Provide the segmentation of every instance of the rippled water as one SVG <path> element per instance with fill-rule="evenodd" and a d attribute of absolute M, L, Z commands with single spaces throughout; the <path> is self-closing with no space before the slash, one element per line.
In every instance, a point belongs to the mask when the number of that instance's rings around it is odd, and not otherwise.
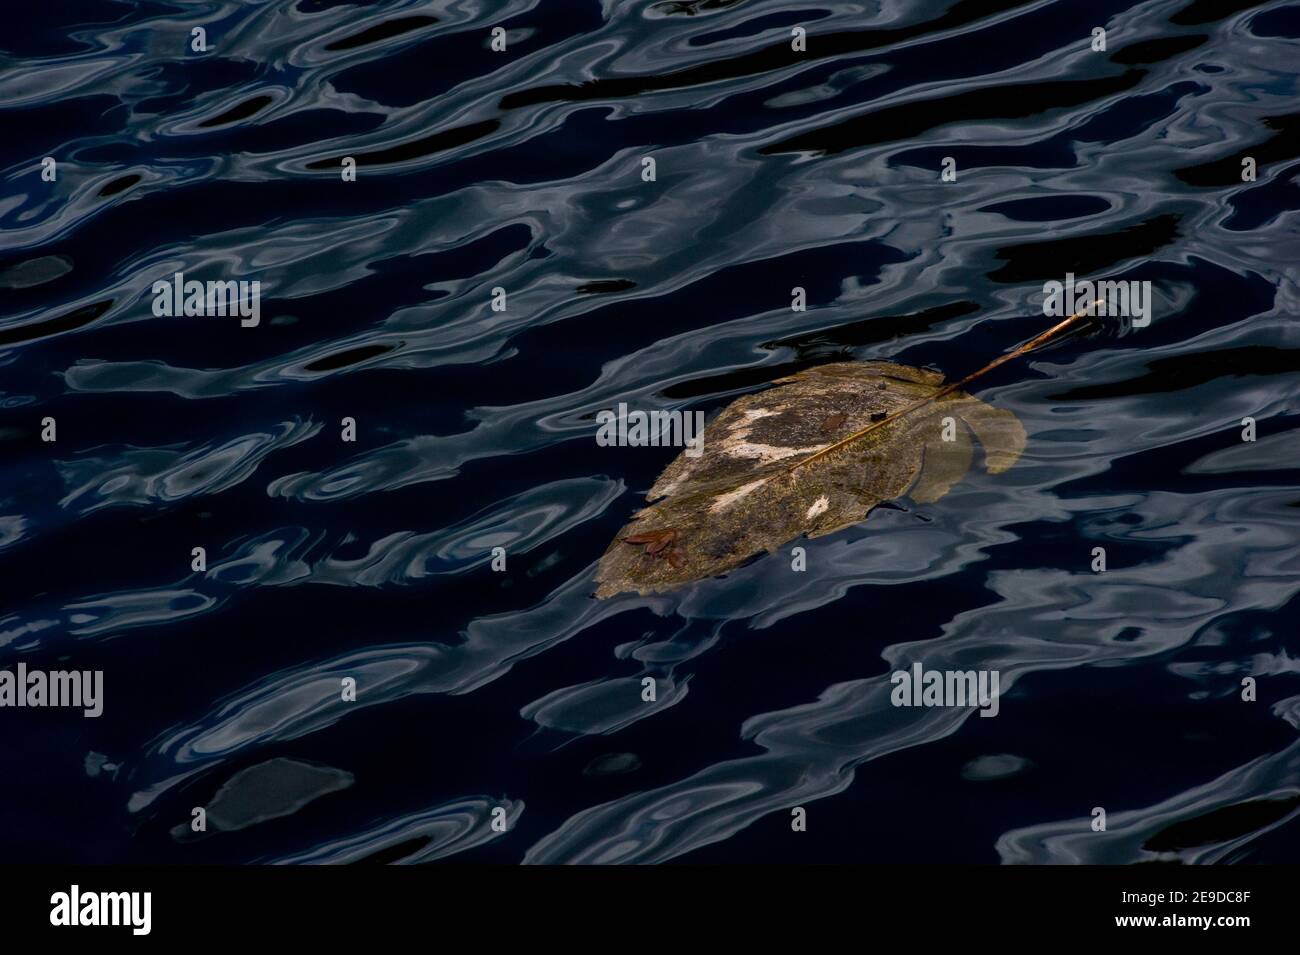
<path fill-rule="evenodd" d="M 511 0 L 175 2 L 28 4 L 0 37 L 0 304 L 0 667 L 103 669 L 105 714 L 3 709 L 4 857 L 53 861 L 392 862 L 915 861 L 1009 862 L 1283 861 L 1300 847 L 1300 432 L 1297 428 L 1300 4 L 1216 0 L 977 2 Z M 886 358 L 962 375 L 1043 329 L 1042 283 L 1066 274 L 1153 282 L 1155 319 L 1144 329 L 1114 318 L 980 381 L 976 394 L 1022 419 L 1030 444 L 1008 474 L 974 472 L 934 505 L 901 500 L 857 527 L 808 542 L 805 574 L 779 554 L 669 596 L 592 599 L 594 563 L 675 451 L 596 446 L 594 415 L 615 405 L 708 412 L 817 362 Z M 1001 671 L 1000 715 L 890 705 L 891 672 L 923 667 Z M 193 278 L 260 280 L 261 319 L 154 317 L 150 285 L 178 270 Z M 209 832 L 189 831 L 193 806 L 209 808 Z M 490 570 L 492 546 L 508 550 L 507 573 Z M 807 288 L 808 311 L 791 311 L 791 287 Z M 340 701 L 341 678 L 357 679 L 358 701 Z M 190 571 L 193 547 L 207 548 L 207 573 Z M 658 701 L 641 702 L 644 676 L 658 679 Z M 1257 159 L 1258 181 L 1241 181 L 1242 157 Z M 942 157 L 956 159 L 958 181 L 940 181 Z M 1108 811 L 1108 832 L 1090 831 L 1095 806 Z M 793 27 L 807 28 L 807 52 L 791 51 Z M 807 832 L 790 831 L 795 806 L 808 810 Z M 1090 570 L 1094 547 L 1107 548 L 1107 572 Z M 193 27 L 205 27 L 209 51 L 191 50 Z M 1107 28 L 1106 52 L 1089 49 L 1095 26 Z M 1258 441 L 1242 442 L 1242 418 L 1257 420 Z M 1240 699 L 1245 676 L 1258 680 L 1258 701 Z"/>

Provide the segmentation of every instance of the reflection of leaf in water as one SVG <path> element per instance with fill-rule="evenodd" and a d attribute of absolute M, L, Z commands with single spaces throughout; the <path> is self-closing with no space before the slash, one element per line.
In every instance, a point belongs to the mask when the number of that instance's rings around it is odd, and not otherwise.
<path fill-rule="evenodd" d="M 763 551 L 771 552 L 800 535 L 821 536 L 862 521 L 877 504 L 907 493 L 921 504 L 939 499 L 967 472 L 973 460 L 972 433 L 984 449 L 985 468 L 997 474 L 1014 464 L 1025 444 L 1025 432 L 1014 415 L 944 386 L 941 374 L 887 362 L 850 362 L 819 366 L 778 381 L 776 388 L 737 399 L 706 427 L 700 456 L 679 455 L 660 476 L 648 496 L 650 503 L 623 529 L 601 559 L 596 576 L 600 598 L 626 591 L 661 592 L 733 569 Z M 946 442 L 944 419 L 953 418 Z"/>

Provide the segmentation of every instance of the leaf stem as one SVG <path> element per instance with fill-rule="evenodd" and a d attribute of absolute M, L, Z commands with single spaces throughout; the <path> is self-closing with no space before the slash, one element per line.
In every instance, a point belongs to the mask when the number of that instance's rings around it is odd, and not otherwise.
<path fill-rule="evenodd" d="M 1101 304 L 1101 300 L 1095 300 L 1086 309 L 1073 314 L 1056 325 L 990 362 L 978 370 L 956 381 L 946 385 L 934 394 L 917 400 L 883 419 L 872 423 L 866 427 L 790 465 L 786 471 L 793 471 L 860 439 L 868 434 L 893 422 L 917 409 L 939 400 L 1005 363 L 1036 349 L 1075 325 L 1097 306 Z"/>

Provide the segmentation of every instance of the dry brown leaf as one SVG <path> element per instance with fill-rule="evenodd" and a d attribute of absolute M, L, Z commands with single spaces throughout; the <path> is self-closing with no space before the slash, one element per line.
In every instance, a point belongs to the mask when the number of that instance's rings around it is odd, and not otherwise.
<path fill-rule="evenodd" d="M 623 592 L 660 593 L 731 570 L 764 551 L 772 552 L 804 533 L 814 538 L 862 521 L 878 503 L 910 493 L 919 502 L 940 499 L 969 470 L 973 457 L 971 434 L 982 444 L 986 467 L 992 474 L 1009 469 L 1024 448 L 1025 432 L 1014 415 L 945 386 L 939 373 L 887 362 L 849 363 L 822 365 L 776 382 L 777 387 L 737 399 L 705 428 L 702 455 L 679 455 L 665 470 L 647 496 L 650 502 L 620 533 L 600 561 L 596 576 L 599 598 Z M 944 440 L 945 419 L 951 419 L 950 440 Z"/>

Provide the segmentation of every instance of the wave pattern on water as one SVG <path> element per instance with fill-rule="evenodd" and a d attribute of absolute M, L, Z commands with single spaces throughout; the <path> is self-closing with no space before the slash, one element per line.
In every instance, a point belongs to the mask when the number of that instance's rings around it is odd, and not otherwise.
<path fill-rule="evenodd" d="M 1297 461 L 1300 7 L 1292 0 L 950 0 L 936 3 L 667 0 L 272 0 L 49 5 L 0 42 L 0 334 L 0 665 L 105 670 L 105 715 L 93 721 L 22 712 L 0 771 L 39 781 L 0 805 L 15 859 L 309 863 L 748 861 L 1235 862 L 1283 859 L 1299 848 L 1300 465 Z M 778 555 L 667 596 L 592 599 L 594 562 L 674 451 L 596 447 L 595 413 L 614 406 L 707 412 L 816 362 L 885 358 L 961 376 L 1042 329 L 1042 283 L 1066 274 L 1152 282 L 1152 325 L 1112 319 L 980 382 L 979 398 L 1017 414 L 1030 436 L 1026 454 L 1008 474 L 972 473 L 939 502 L 882 507 L 863 525 L 808 542 L 805 574 Z M 890 673 L 915 665 L 1001 671 L 1001 713 L 892 706 Z M 260 281 L 262 319 L 154 317 L 150 287 L 178 271 L 193 279 Z M 202 839 L 187 832 L 190 807 L 211 802 L 225 821 Z M 790 809 L 808 809 L 809 831 L 790 833 Z M 1094 805 L 1110 814 L 1106 834 L 1089 829 Z M 1258 680 L 1259 702 L 1241 701 L 1242 678 Z M 791 311 L 791 287 L 807 289 L 808 310 Z M 1106 572 L 1089 569 L 1094 546 L 1108 549 Z M 357 702 L 340 700 L 342 678 L 357 679 Z M 1243 418 L 1256 420 L 1259 441 L 1240 441 Z"/>

